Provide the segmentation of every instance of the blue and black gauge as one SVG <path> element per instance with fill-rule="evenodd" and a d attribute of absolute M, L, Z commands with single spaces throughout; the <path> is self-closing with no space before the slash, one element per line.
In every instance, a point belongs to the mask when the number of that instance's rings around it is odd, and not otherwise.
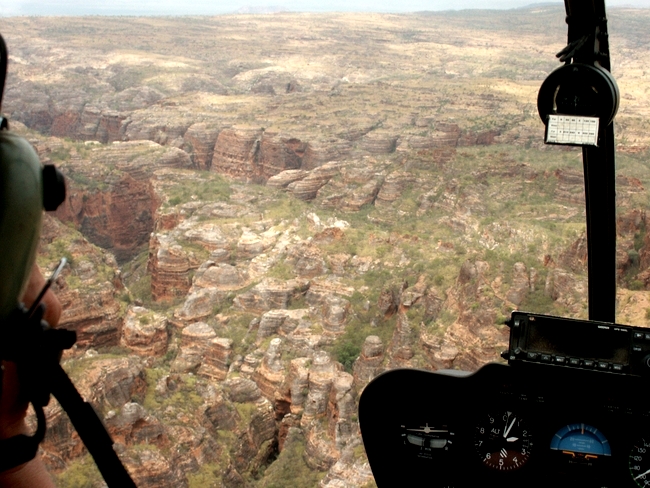
<path fill-rule="evenodd" d="M 650 436 L 640 439 L 631 447 L 629 454 L 629 467 L 630 473 L 635 484 L 639 487 L 650 487 Z"/>
<path fill-rule="evenodd" d="M 562 427 L 553 437 L 550 444 L 550 449 L 559 451 L 569 456 L 570 462 L 583 463 L 589 463 L 603 456 L 607 457 L 611 456 L 611 448 L 607 439 L 602 432 L 590 425 L 583 423 L 574 423 Z"/>

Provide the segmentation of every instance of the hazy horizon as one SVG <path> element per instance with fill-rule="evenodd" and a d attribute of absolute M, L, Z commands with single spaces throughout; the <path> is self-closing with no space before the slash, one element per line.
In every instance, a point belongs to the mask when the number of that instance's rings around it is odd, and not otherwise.
<path fill-rule="evenodd" d="M 170 0 L 143 0 L 135 3 L 125 0 L 115 0 L 109 4 L 99 0 L 18 0 L 0 5 L 0 16 L 41 16 L 118 15 L 215 15 L 250 11 L 255 12 L 279 10 L 294 12 L 392 12 L 399 13 L 423 11 L 434 11 L 476 9 L 509 9 L 520 8 L 536 4 L 528 0 L 436 0 L 432 2 L 424 0 L 402 0 L 398 2 L 359 0 L 331 0 L 326 3 L 309 0 L 232 0 L 217 2 L 206 0 L 196 0 L 192 2 L 181 2 Z M 613 0 L 606 3 L 608 7 L 623 7 L 650 8 L 650 0 Z M 544 3 L 563 5 L 561 1 Z"/>

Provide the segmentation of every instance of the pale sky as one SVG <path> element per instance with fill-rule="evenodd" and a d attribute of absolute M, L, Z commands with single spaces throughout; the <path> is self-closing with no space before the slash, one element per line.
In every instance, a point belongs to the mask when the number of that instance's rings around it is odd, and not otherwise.
<path fill-rule="evenodd" d="M 205 15 L 230 13 L 245 7 L 267 7 L 276 6 L 291 11 L 309 11 L 313 12 L 336 11 L 408 12 L 430 10 L 483 9 L 506 9 L 523 7 L 536 2 L 531 0 L 308 0 L 126 0 L 0 0 L 0 16 L 29 15 Z M 611 0 L 606 2 L 608 7 L 623 6 L 630 6 L 650 8 L 650 0 Z"/>

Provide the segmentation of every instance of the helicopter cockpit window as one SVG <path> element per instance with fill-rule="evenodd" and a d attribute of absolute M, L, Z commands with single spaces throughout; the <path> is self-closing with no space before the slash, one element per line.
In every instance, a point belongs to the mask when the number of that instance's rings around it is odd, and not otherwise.
<path fill-rule="evenodd" d="M 604 390 L 635 389 L 650 351 L 650 299 L 650 238 L 645 225 L 648 194 L 650 9 L 608 4 L 609 49 L 621 105 L 599 101 L 616 86 L 596 68 L 586 68 L 596 88 L 579 100 L 562 74 L 548 90 L 553 95 L 538 106 L 538 92 L 548 75 L 564 65 L 555 55 L 567 47 L 566 10 L 562 3 L 442 4 L 368 5 L 239 4 L 217 11 L 207 4 L 97 6 L 17 1 L 0 7 L 9 61 L 1 111 L 10 131 L 29 141 L 43 164 L 54 164 L 66 178 L 67 196 L 57 210 L 43 215 L 36 261 L 47 278 L 65 257 L 67 263 L 51 286 L 64 308 L 59 327 L 76 331 L 76 344 L 62 354 L 61 365 L 110 433 L 117 456 L 138 487 L 373 487 L 391 473 L 395 460 L 414 470 L 441 463 L 448 467 L 429 486 L 459 486 L 458 476 L 473 469 L 486 479 L 516 485 L 549 463 L 573 480 L 582 473 L 591 481 L 604 471 L 623 474 L 628 486 L 647 486 L 649 433 L 625 423 L 634 436 L 618 432 L 616 421 L 578 413 L 587 404 L 633 418 L 649 414 L 631 395 L 612 399 Z M 585 341 L 589 294 L 585 183 L 581 148 L 604 149 L 598 134 L 614 117 L 616 164 L 615 253 L 610 271 L 616 282 L 615 323 L 630 329 L 598 328 L 598 341 Z M 62 408 L 54 399 L 44 410 L 48 428 L 40 454 L 58 487 L 103 486 L 102 477 Z M 523 363 L 535 371 L 553 364 L 576 381 L 573 388 L 532 390 L 525 374 L 502 377 L 489 363 L 506 368 L 506 361 Z M 358 422 L 367 407 L 391 423 L 373 441 L 388 457 L 378 473 Z M 420 371 L 403 381 L 381 376 L 392 396 L 383 396 L 370 382 L 384 373 L 404 368 Z M 581 382 L 588 368 L 609 374 L 602 384 Z M 511 340 L 512 311 L 521 311 L 522 334 Z M 454 370 L 427 388 L 424 372 Z M 358 407 L 364 392 L 375 395 L 372 406 Z M 470 386 L 459 396 L 446 393 L 457 384 Z M 34 430 L 39 422 L 33 412 L 27 419 Z M 555 412 L 539 421 L 550 404 Z"/>

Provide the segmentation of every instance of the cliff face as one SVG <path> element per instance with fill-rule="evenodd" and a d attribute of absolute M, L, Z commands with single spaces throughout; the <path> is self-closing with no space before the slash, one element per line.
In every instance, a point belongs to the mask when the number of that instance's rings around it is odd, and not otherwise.
<path fill-rule="evenodd" d="M 111 250 L 118 260 L 122 262 L 129 260 L 147 243 L 154 224 L 153 216 L 156 206 L 156 199 L 150 181 L 139 181 L 128 175 L 126 175 L 106 190 L 89 193 L 75 189 L 71 184 L 69 188 L 69 195 L 64 204 L 55 213 L 61 220 L 74 222 L 89 241 L 103 248 Z"/>
<path fill-rule="evenodd" d="M 157 234 L 152 233 L 149 247 L 150 251 L 148 265 L 148 269 L 151 274 L 151 289 L 152 297 L 157 301 L 170 300 L 186 296 L 191 284 L 190 271 L 197 267 L 198 263 L 189 255 L 173 240 Z"/>
<path fill-rule="evenodd" d="M 46 277 L 60 259 L 65 256 L 69 263 L 53 287 L 63 307 L 63 313 L 60 320 L 60 326 L 76 331 L 77 335 L 76 349 L 85 349 L 91 347 L 109 347 L 118 345 L 122 326 L 123 308 L 120 299 L 124 289 L 117 263 L 112 255 L 91 244 L 77 232 L 72 230 L 53 217 L 48 215 L 44 221 L 41 236 L 39 263 Z"/>
<path fill-rule="evenodd" d="M 61 220 L 74 223 L 89 241 L 112 252 L 120 263 L 134 257 L 148 241 L 154 225 L 154 216 L 160 202 L 152 184 L 153 169 L 161 167 L 186 167 L 190 164 L 189 155 L 177 149 L 163 148 L 156 144 L 150 143 L 116 144 L 112 146 L 95 148 L 94 146 L 66 149 L 71 158 L 61 162 L 51 159 L 52 154 L 60 150 L 58 140 L 35 140 L 39 155 L 46 161 L 57 162 L 67 179 L 67 198 L 54 214 Z"/>

